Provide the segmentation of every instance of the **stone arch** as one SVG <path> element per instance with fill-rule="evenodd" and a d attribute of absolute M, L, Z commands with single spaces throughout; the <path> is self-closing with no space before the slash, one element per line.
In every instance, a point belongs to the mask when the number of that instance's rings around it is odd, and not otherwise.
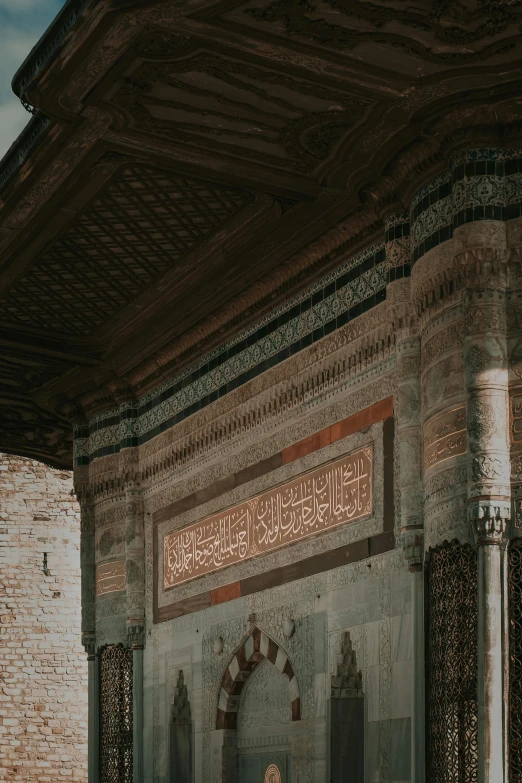
<path fill-rule="evenodd" d="M 237 714 L 240 694 L 251 674 L 261 661 L 266 658 L 288 679 L 291 701 L 292 721 L 301 720 L 301 708 L 299 686 L 289 658 L 285 651 L 272 639 L 265 633 L 255 626 L 250 633 L 233 655 L 225 671 L 220 685 L 216 724 L 216 729 L 237 729 Z"/>

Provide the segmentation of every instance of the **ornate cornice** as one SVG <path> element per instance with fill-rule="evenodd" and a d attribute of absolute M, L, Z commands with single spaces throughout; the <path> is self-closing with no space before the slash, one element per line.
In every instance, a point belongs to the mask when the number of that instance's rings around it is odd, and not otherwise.
<path fill-rule="evenodd" d="M 12 90 L 20 99 L 25 108 L 33 114 L 34 109 L 27 99 L 26 90 L 46 67 L 61 47 L 66 37 L 89 4 L 94 7 L 100 0 L 67 0 L 51 24 L 19 68 L 12 80 Z"/>

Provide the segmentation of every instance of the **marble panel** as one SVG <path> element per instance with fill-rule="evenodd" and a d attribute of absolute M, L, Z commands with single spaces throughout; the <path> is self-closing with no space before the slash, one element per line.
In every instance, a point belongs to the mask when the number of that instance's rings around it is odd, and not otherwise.
<path fill-rule="evenodd" d="M 368 672 L 367 687 L 368 691 L 367 696 L 367 706 L 368 722 L 379 721 L 380 717 L 380 666 L 377 665 L 368 667 Z"/>
<path fill-rule="evenodd" d="M 194 738 L 194 780 L 198 783 L 203 779 L 203 736 L 201 732 L 196 732 Z"/>
<path fill-rule="evenodd" d="M 380 760 L 379 753 L 375 751 L 379 746 L 379 741 L 380 725 L 378 721 L 367 723 L 365 740 L 366 778 L 367 783 L 380 783 L 381 779 L 380 770 Z"/>
<path fill-rule="evenodd" d="M 412 655 L 412 614 L 404 614 L 391 617 L 392 641 L 392 662 L 411 659 Z"/>
<path fill-rule="evenodd" d="M 327 744 L 328 733 L 326 716 L 314 721 L 314 783 L 326 783 L 328 749 Z"/>
<path fill-rule="evenodd" d="M 144 689 L 144 768 L 146 770 L 152 770 L 153 766 L 153 722 L 152 718 L 153 714 L 153 689 L 152 684 Z"/>
<path fill-rule="evenodd" d="M 314 672 L 317 674 L 327 671 L 327 663 L 325 649 L 325 639 L 327 632 L 327 616 L 326 612 L 322 612 L 314 614 Z"/>
<path fill-rule="evenodd" d="M 403 660 L 392 664 L 392 702 L 391 706 L 392 714 L 392 718 L 403 718 L 411 716 L 412 707 L 413 673 L 410 660 Z"/>
<path fill-rule="evenodd" d="M 329 684 L 329 680 L 326 673 L 323 672 L 314 676 L 314 714 L 315 718 L 326 718 L 327 700 L 327 691 Z"/>
<path fill-rule="evenodd" d="M 392 720 L 391 723 L 392 777 L 394 782 L 404 781 L 409 783 L 411 774 L 411 718 L 407 717 Z"/>
<path fill-rule="evenodd" d="M 338 610 L 362 604 L 369 604 L 374 603 L 378 605 L 379 599 L 379 579 L 369 579 L 363 581 L 348 585 L 344 587 L 337 589 L 332 592 L 331 605 L 331 610 Z"/>
<path fill-rule="evenodd" d="M 366 617 L 366 608 L 364 604 L 358 606 L 329 613 L 328 618 L 328 626 L 331 631 L 340 630 L 364 624 Z"/>
<path fill-rule="evenodd" d="M 380 644 L 380 631 L 381 621 L 374 621 L 367 624 L 366 628 L 367 634 L 368 656 L 368 666 L 378 666 L 380 661 L 380 656 L 379 652 Z"/>
<path fill-rule="evenodd" d="M 405 570 L 393 574 L 391 581 L 391 616 L 411 613 L 411 580 L 409 571 Z"/>

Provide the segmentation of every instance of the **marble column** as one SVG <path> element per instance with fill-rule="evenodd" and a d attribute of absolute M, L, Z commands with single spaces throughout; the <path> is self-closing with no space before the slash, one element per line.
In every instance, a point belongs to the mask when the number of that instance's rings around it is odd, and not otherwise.
<path fill-rule="evenodd" d="M 127 620 L 127 628 L 129 641 L 133 656 L 133 783 L 143 783 L 143 733 L 144 727 L 143 684 L 143 659 L 144 637 L 144 624 Z"/>
<path fill-rule="evenodd" d="M 88 783 L 98 783 L 99 777 L 99 683 L 98 660 L 96 653 L 95 614 L 95 521 L 94 508 L 87 490 L 80 483 L 78 475 L 83 469 L 79 468 L 75 473 L 75 483 L 81 510 L 80 537 L 80 548 L 82 612 L 82 643 L 87 654 L 88 668 Z"/>
<path fill-rule="evenodd" d="M 461 265 L 466 268 L 467 285 L 464 295 L 464 349 L 468 418 L 468 516 L 475 534 L 478 550 L 478 693 L 479 713 L 478 742 L 479 783 L 499 783 L 505 779 L 503 726 L 505 717 L 503 705 L 504 681 L 504 647 L 509 641 L 502 636 L 505 629 L 503 614 L 502 545 L 510 515 L 510 482 L 508 380 L 506 337 L 506 255 L 502 247 L 485 247 L 466 249 L 461 255 Z"/>
<path fill-rule="evenodd" d="M 144 522 L 143 497 L 139 483 L 129 482 L 126 488 L 125 533 L 127 616 L 127 637 L 129 645 L 133 652 L 133 783 L 143 783 L 143 656 L 145 623 Z"/>
<path fill-rule="evenodd" d="M 94 636 L 90 641 L 84 637 L 84 643 L 87 654 L 88 668 L 88 783 L 99 783 L 99 662 L 98 657 L 95 651 L 95 641 Z"/>

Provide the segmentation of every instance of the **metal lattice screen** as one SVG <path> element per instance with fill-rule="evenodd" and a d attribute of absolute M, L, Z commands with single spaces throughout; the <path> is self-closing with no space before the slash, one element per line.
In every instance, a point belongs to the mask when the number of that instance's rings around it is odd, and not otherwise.
<path fill-rule="evenodd" d="M 432 783 L 475 783 L 478 778 L 477 747 L 478 722 L 477 669 L 477 630 L 478 608 L 476 551 L 469 545 L 451 544 L 438 549 L 430 555 L 427 598 L 428 632 L 427 700 L 428 712 L 427 751 L 427 779 Z"/>
<path fill-rule="evenodd" d="M 522 783 L 522 540 L 515 540 L 511 545 L 509 551 L 509 620 L 510 683 L 509 696 L 510 722 L 509 730 L 510 783 Z"/>
<path fill-rule="evenodd" d="M 132 783 L 133 775 L 133 707 L 132 684 L 133 677 L 132 658 L 132 651 L 120 645 L 116 646 L 112 645 L 103 649 L 100 654 L 100 783 Z"/>

